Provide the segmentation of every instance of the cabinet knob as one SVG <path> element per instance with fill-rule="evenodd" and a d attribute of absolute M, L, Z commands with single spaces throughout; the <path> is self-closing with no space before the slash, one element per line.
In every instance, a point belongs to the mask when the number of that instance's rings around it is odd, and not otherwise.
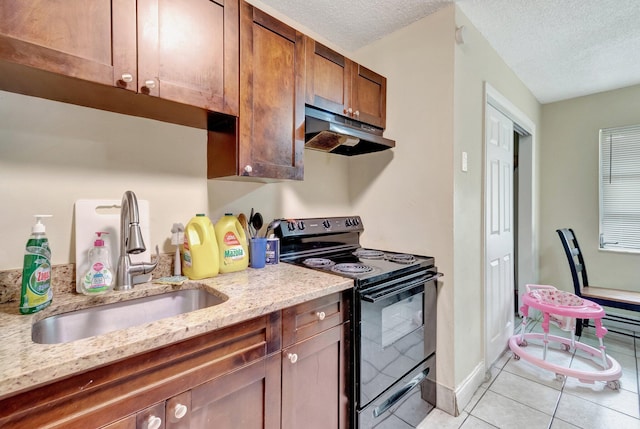
<path fill-rule="evenodd" d="M 174 415 L 176 419 L 180 419 L 184 417 L 187 414 L 188 408 L 186 405 L 182 404 L 177 404 L 174 409 Z"/>
<path fill-rule="evenodd" d="M 326 316 L 325 312 L 316 312 L 316 315 L 320 321 L 324 320 Z"/>
<path fill-rule="evenodd" d="M 156 416 L 151 415 L 146 419 L 145 420 L 143 426 L 144 429 L 159 429 L 162 425 L 162 419 Z"/>
<path fill-rule="evenodd" d="M 123 73 L 121 77 L 122 81 L 126 83 L 129 83 L 133 81 L 133 75 L 129 73 Z"/>
<path fill-rule="evenodd" d="M 289 353 L 288 356 L 287 356 L 291 363 L 294 364 L 296 363 L 298 359 L 298 355 L 294 353 Z"/>
<path fill-rule="evenodd" d="M 344 110 L 345 115 L 346 114 L 351 115 L 353 111 L 351 107 L 350 107 Z"/>
<path fill-rule="evenodd" d="M 247 173 L 251 173 L 252 171 L 253 170 L 251 165 L 247 165 L 244 167 L 244 171 Z"/>
<path fill-rule="evenodd" d="M 145 80 L 145 85 L 143 85 L 149 89 L 151 89 L 155 88 L 156 85 L 156 81 L 153 79 L 147 79 L 149 80 Z"/>
<path fill-rule="evenodd" d="M 358 110 L 357 109 L 354 113 L 354 114 L 355 117 L 359 117 L 359 113 L 360 114 Z"/>

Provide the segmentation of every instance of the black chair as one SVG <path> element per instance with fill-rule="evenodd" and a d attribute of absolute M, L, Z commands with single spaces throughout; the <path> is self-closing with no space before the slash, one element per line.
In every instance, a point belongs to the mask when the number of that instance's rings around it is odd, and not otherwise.
<path fill-rule="evenodd" d="M 615 289 L 595 287 L 589 285 L 585 262 L 576 237 L 572 229 L 568 228 L 565 228 L 556 230 L 559 236 L 568 260 L 573 282 L 575 295 L 582 297 L 603 306 L 633 311 L 640 312 L 640 292 L 627 291 Z M 640 322 L 634 319 L 616 315 L 607 315 L 606 319 L 640 326 Z M 575 332 L 577 336 L 581 335 L 582 327 L 588 327 L 588 320 L 577 320 Z"/>

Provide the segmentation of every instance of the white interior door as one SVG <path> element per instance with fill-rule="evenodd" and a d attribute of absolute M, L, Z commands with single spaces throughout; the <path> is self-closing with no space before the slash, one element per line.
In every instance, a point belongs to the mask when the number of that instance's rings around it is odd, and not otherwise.
<path fill-rule="evenodd" d="M 487 103 L 486 107 L 485 172 L 485 361 L 487 368 L 502 354 L 514 329 L 514 259 L 513 214 L 513 121 Z"/>

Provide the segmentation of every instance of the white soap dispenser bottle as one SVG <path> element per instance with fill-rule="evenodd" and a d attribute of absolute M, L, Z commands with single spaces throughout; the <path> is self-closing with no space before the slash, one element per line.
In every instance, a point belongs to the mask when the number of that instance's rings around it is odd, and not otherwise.
<path fill-rule="evenodd" d="M 93 295 L 102 294 L 110 291 L 114 288 L 113 273 L 111 266 L 108 248 L 105 245 L 102 235 L 108 232 L 96 232 L 97 238 L 94 242 L 94 247 L 90 249 L 88 254 L 89 264 L 89 268 L 84 276 L 80 285 L 80 292 L 86 295 Z"/>

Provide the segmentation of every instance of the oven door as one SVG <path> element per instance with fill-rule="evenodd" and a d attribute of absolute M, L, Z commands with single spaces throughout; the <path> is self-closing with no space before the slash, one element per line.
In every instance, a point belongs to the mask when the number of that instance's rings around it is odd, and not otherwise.
<path fill-rule="evenodd" d="M 440 274 L 422 271 L 405 277 L 388 281 L 380 285 L 359 292 L 357 301 L 360 318 L 359 329 L 356 340 L 358 345 L 357 368 L 357 405 L 360 410 L 435 352 L 436 330 L 436 290 L 435 283 Z"/>

